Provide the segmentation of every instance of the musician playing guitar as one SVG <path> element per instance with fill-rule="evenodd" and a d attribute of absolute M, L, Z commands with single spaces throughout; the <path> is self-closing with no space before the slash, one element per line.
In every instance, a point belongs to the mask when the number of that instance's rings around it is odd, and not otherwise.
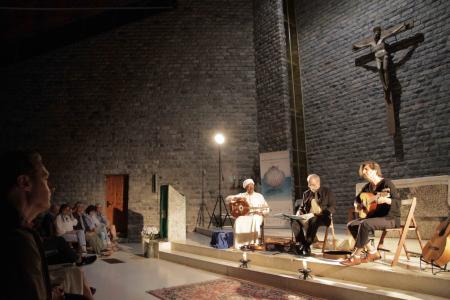
<path fill-rule="evenodd" d="M 359 218 L 348 223 L 347 226 L 349 230 L 356 242 L 353 254 L 340 264 L 349 266 L 381 259 L 381 254 L 369 243 L 369 235 L 376 230 L 381 230 L 400 226 L 400 199 L 396 187 L 390 180 L 383 178 L 379 164 L 373 161 L 362 162 L 359 168 L 359 175 L 368 181 L 356 198 L 354 203 L 356 211 L 359 213 Z M 363 257 L 364 249 L 368 250 Z"/>
<path fill-rule="evenodd" d="M 304 215 L 307 217 L 303 220 L 291 220 L 291 227 L 297 243 L 300 243 L 294 249 L 297 255 L 310 256 L 311 252 L 310 246 L 313 242 L 318 230 L 319 226 L 329 226 L 331 222 L 331 215 L 335 212 L 336 202 L 334 195 L 328 187 L 321 187 L 319 175 L 312 174 L 307 177 L 307 180 L 309 189 L 303 193 L 303 199 L 296 200 L 294 207 L 294 213 L 297 215 Z M 306 239 L 305 236 L 304 230 L 306 233 Z"/>
<path fill-rule="evenodd" d="M 250 208 L 247 215 L 240 216 L 235 220 L 234 227 L 234 247 L 237 249 L 253 244 L 257 244 L 261 243 L 258 239 L 260 234 L 260 228 L 263 221 L 263 217 L 269 213 L 269 207 L 262 194 L 258 193 L 254 191 L 254 181 L 251 179 L 246 179 L 243 183 L 243 188 L 246 189 L 246 193 L 241 193 L 236 195 L 227 197 L 232 202 L 242 198 L 246 200 Z"/>

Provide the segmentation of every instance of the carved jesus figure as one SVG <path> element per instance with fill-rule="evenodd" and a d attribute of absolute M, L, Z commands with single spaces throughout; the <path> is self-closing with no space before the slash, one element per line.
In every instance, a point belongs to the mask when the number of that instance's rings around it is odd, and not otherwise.
<path fill-rule="evenodd" d="M 385 40 L 390 37 L 396 34 L 409 28 L 409 23 L 403 23 L 390 30 L 383 35 L 381 27 L 377 26 L 378 27 L 373 28 L 373 40 L 365 41 L 358 43 L 353 44 L 352 48 L 354 52 L 360 49 L 369 47 L 374 54 L 377 68 L 382 84 L 384 92 L 385 100 L 389 103 L 391 102 L 390 91 L 391 84 L 390 86 L 389 74 L 390 70 L 389 68 L 390 54 L 386 46 Z"/>

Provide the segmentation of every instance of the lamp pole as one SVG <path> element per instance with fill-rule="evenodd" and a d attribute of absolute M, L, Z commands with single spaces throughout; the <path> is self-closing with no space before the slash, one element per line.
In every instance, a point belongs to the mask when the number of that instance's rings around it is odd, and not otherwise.
<path fill-rule="evenodd" d="M 214 137 L 215 141 L 218 145 L 219 157 L 219 185 L 218 196 L 217 196 L 215 205 L 210 220 L 208 227 L 209 228 L 212 222 L 213 218 L 218 226 L 218 227 L 222 228 L 225 222 L 226 218 L 227 218 L 231 221 L 230 215 L 225 203 L 224 199 L 221 193 L 222 170 L 221 167 L 221 146 L 224 142 L 225 141 L 225 137 L 221 134 L 219 133 Z M 219 206 L 219 219 L 217 219 L 217 217 L 215 213 L 217 206 Z M 226 213 L 224 218 L 222 220 L 222 204 L 224 208 Z"/>
<path fill-rule="evenodd" d="M 219 197 L 222 197 L 221 190 L 222 173 L 221 168 L 221 145 L 220 142 L 218 146 L 219 156 Z M 221 229 L 223 227 L 222 212 L 222 203 L 219 203 L 219 213 L 220 219 L 219 225 Z"/>

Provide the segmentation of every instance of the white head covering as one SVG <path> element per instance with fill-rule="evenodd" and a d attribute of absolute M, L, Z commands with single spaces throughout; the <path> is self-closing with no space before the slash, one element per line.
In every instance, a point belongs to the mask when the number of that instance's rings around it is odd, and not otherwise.
<path fill-rule="evenodd" d="M 255 184 L 253 180 L 251 179 L 246 179 L 243 183 L 243 188 L 245 189 L 248 184 L 253 184 L 253 185 Z"/>

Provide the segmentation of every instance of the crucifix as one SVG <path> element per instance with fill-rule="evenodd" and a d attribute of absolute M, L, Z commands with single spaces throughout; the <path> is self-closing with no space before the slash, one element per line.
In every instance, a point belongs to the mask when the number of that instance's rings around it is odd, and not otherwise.
<path fill-rule="evenodd" d="M 370 48 L 371 52 L 369 54 L 356 59 L 354 64 L 357 66 L 362 66 L 370 69 L 374 67 L 367 67 L 364 65 L 374 60 L 375 60 L 376 66 L 376 70 L 378 73 L 382 84 L 387 112 L 387 116 L 388 130 L 390 135 L 394 136 L 396 132 L 396 125 L 394 101 L 395 100 L 392 94 L 392 84 L 390 79 L 393 65 L 391 66 L 392 58 L 390 54 L 405 48 L 416 42 L 417 38 L 409 39 L 391 46 L 384 41 L 388 38 L 412 28 L 414 26 L 413 21 L 410 20 L 384 30 L 380 27 L 373 28 L 373 35 L 353 44 L 352 47 L 352 51 L 358 51 L 365 48 Z"/>

